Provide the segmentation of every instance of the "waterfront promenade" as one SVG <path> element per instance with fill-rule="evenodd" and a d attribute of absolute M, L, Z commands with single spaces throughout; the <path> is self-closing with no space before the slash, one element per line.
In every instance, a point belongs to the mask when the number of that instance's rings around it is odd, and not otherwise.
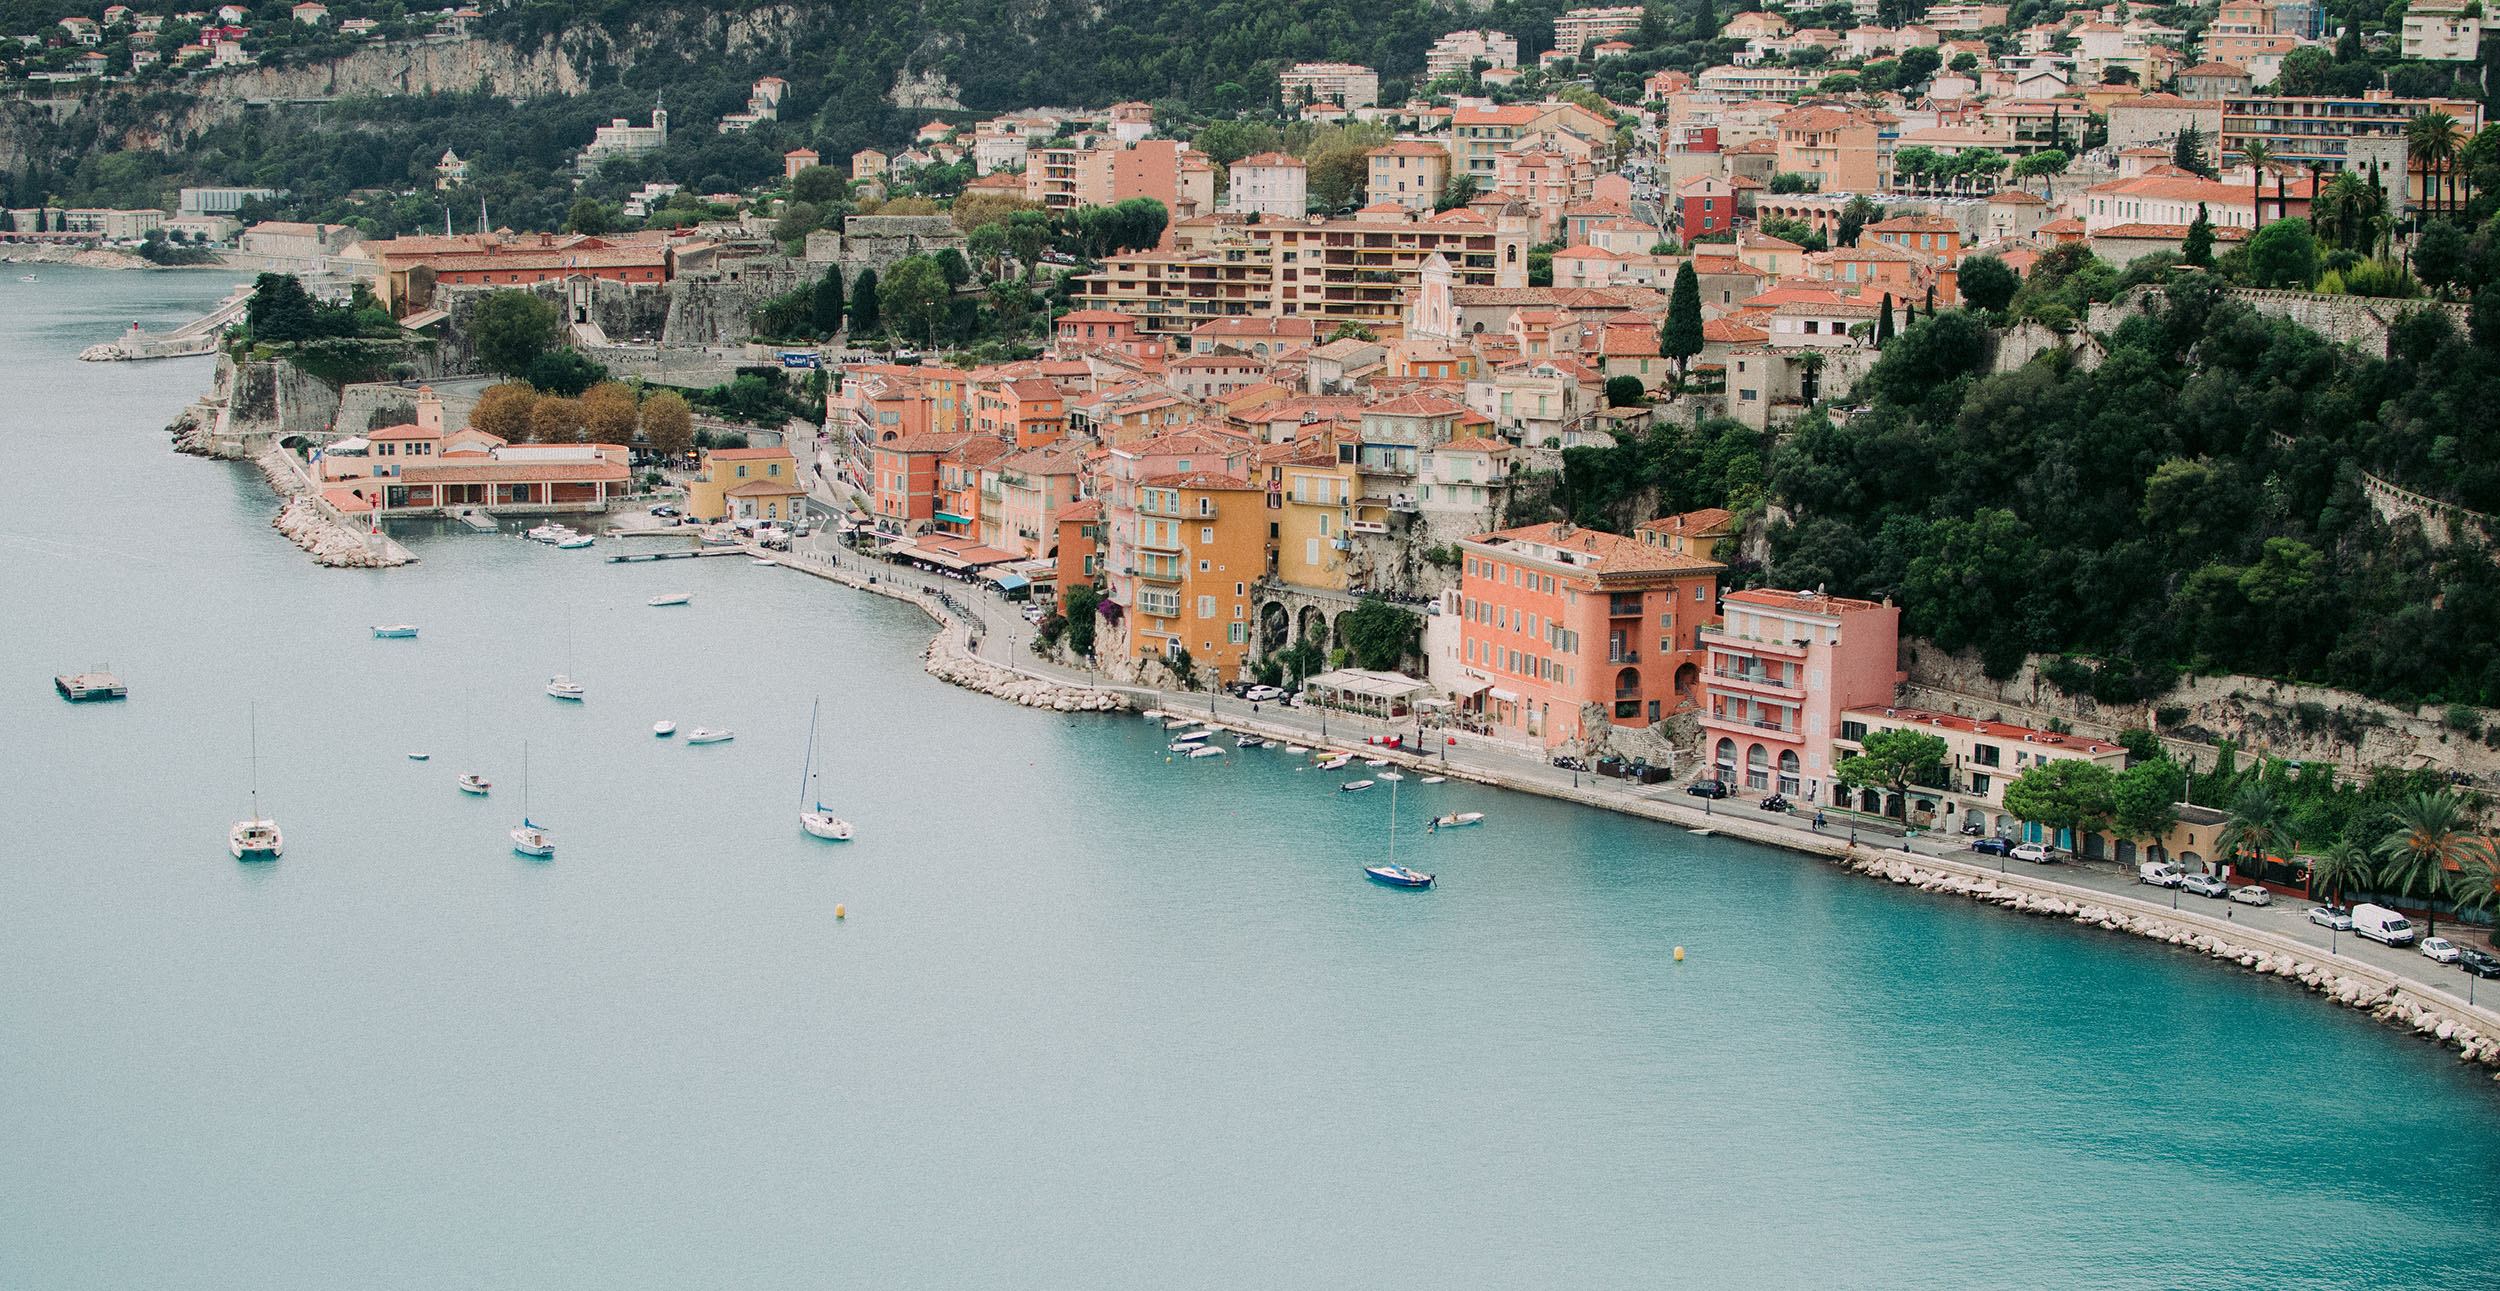
<path fill-rule="evenodd" d="M 793 545 L 793 567 L 828 566 L 854 587 L 873 575 L 879 591 L 913 600 L 940 620 L 938 650 L 952 638 L 990 664 L 1063 686 L 1118 689 L 1135 707 L 1187 714 L 1284 741 L 1386 759 L 1401 767 L 1548 797 L 1854 864 L 1879 855 L 1910 861 L 1926 872 L 1977 881 L 2044 899 L 2083 903 L 2226 940 L 2231 945 L 2338 967 L 2371 984 L 2373 994 L 2389 988 L 2486 1036 L 2500 1037 L 2500 982 L 2485 983 L 2418 954 L 2316 926 L 2305 918 L 2311 902 L 2288 896 L 2259 908 L 2144 886 L 2126 866 L 2068 858 L 2048 867 L 1970 852 L 1966 840 L 1950 835 L 1906 835 L 1897 824 L 1831 816 L 1817 829 L 1813 812 L 1769 813 L 1744 796 L 1714 801 L 1685 794 L 1683 777 L 1648 785 L 1559 768 L 1539 758 L 1407 722 L 1385 722 L 1348 713 L 1252 703 L 1216 692 L 1174 692 L 1123 684 L 1039 658 L 1030 649 L 1034 628 L 989 584 L 934 575 L 857 554 L 821 529 Z M 1402 734 L 1408 747 L 1391 751 L 1369 741 Z M 1229 756 L 1271 756 L 1267 751 L 1243 751 Z"/>

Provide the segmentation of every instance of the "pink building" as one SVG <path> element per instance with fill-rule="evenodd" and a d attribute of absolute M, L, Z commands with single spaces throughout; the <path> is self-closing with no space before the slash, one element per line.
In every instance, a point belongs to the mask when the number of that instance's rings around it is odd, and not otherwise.
<path fill-rule="evenodd" d="M 1701 626 L 1714 621 L 1718 563 L 1627 537 L 1559 524 L 1541 524 L 1479 535 L 1462 542 L 1460 698 L 1469 720 L 1499 737 L 1551 747 L 1571 740 L 1593 746 L 1610 726 L 1645 729 L 1700 698 Z"/>
<path fill-rule="evenodd" d="M 1899 610 L 1891 605 L 1814 593 L 1753 589 L 1725 596 L 1719 624 L 1702 630 L 1707 653 L 1701 716 L 1705 762 L 1721 781 L 1741 792 L 1779 792 L 1805 803 L 1827 802 L 1844 710 L 1889 704 L 1902 674 L 1898 667 Z"/>

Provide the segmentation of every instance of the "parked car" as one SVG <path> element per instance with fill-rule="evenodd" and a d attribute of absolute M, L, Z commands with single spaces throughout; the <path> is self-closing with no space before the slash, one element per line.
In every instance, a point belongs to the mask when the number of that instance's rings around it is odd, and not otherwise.
<path fill-rule="evenodd" d="M 1970 850 L 1980 853 L 1999 856 L 2007 855 L 2014 847 L 2010 839 L 1992 836 L 1975 839 L 1970 845 Z"/>
<path fill-rule="evenodd" d="M 1254 685 L 1243 692 L 1242 698 L 1249 701 L 1263 703 L 1283 698 L 1284 692 L 1276 687 L 1264 685 Z"/>
<path fill-rule="evenodd" d="M 2053 850 L 2047 844 L 2036 842 L 2028 842 L 2014 846 L 2008 854 L 2011 858 L 2037 864 L 2051 864 L 2057 861 Z"/>
<path fill-rule="evenodd" d="M 1729 796 L 1730 792 L 1726 784 L 1716 779 L 1705 779 L 1692 782 L 1686 788 L 1686 792 L 1691 795 L 1708 799 L 1723 799 Z"/>
<path fill-rule="evenodd" d="M 2398 946 L 2412 943 L 2418 935 L 2408 919 L 2394 909 L 2367 903 L 2354 906 L 2352 913 L 2356 935 L 2379 941 L 2390 946 Z"/>
<path fill-rule="evenodd" d="M 2500 957 L 2475 947 L 2468 946 L 2459 948 L 2458 967 L 2463 971 L 2479 978 L 2488 978 L 2500 977 Z"/>
<path fill-rule="evenodd" d="M 660 518 L 666 518 L 678 516 L 680 512 L 675 508 L 667 505 L 658 505 L 650 508 L 649 515 Z"/>
<path fill-rule="evenodd" d="M 2437 962 L 2450 963 L 2458 961 L 2461 956 L 2461 949 L 2446 938 L 2434 936 L 2423 940 L 2418 947 L 2419 953 Z"/>
<path fill-rule="evenodd" d="M 2251 884 L 2232 890 L 2229 899 L 2235 903 L 2257 906 L 2269 906 L 2272 901 L 2271 893 L 2262 886 Z"/>
<path fill-rule="evenodd" d="M 2323 905 L 2312 907 L 2307 913 L 2308 921 L 2316 925 L 2339 931 L 2353 931 L 2354 923 L 2350 912 L 2340 906 Z"/>
<path fill-rule="evenodd" d="M 2139 864 L 2139 880 L 2141 884 L 2167 888 L 2177 888 L 2185 875 L 2176 866 L 2166 862 L 2144 862 Z"/>
<path fill-rule="evenodd" d="M 2180 885 L 2182 891 L 2211 898 L 2228 897 L 2230 890 L 2229 885 L 2219 877 L 2211 874 L 2197 873 L 2184 876 Z"/>

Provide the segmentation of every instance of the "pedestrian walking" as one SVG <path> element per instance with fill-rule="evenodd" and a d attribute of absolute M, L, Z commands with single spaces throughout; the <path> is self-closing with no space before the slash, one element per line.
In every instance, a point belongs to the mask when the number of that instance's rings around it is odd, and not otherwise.
<path fill-rule="evenodd" d="M 1825 821 L 1824 813 L 1819 808 L 1814 816 L 1813 826 L 1818 832 L 1823 829 Z"/>

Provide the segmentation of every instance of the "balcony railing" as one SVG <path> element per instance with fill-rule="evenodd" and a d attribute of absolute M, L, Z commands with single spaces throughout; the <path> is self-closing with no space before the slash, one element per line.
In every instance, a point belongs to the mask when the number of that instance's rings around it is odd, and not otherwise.
<path fill-rule="evenodd" d="M 1640 652 L 1636 649 L 1619 649 L 1609 651 L 1608 663 L 1621 664 L 1628 664 L 1640 662 Z"/>
<path fill-rule="evenodd" d="M 1799 689 L 1796 683 L 1761 673 L 1713 669 L 1711 675 L 1716 678 L 1788 690 Z"/>

